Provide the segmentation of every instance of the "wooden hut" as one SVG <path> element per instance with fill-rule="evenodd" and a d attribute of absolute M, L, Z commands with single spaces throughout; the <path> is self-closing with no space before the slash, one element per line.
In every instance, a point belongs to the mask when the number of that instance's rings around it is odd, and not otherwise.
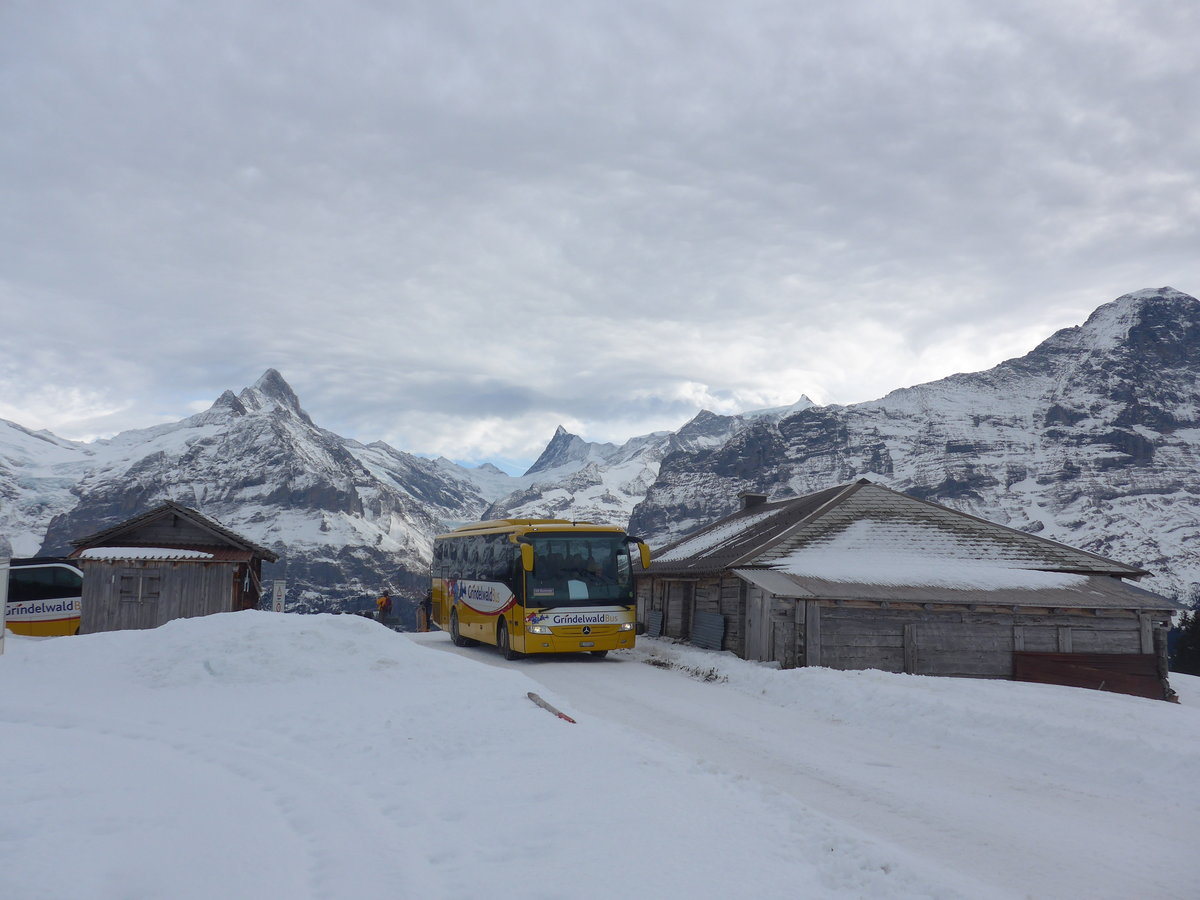
<path fill-rule="evenodd" d="M 80 630 L 82 634 L 114 630 L 152 628 L 174 619 L 256 608 L 262 593 L 262 562 L 276 562 L 277 554 L 240 536 L 194 510 L 169 501 L 148 512 L 109 529 L 72 542 L 75 548 L 71 555 L 84 573 Z"/>
<path fill-rule="evenodd" d="M 782 667 L 819 666 L 937 675 L 1017 679 L 1079 685 L 1160 698 L 1168 697 L 1166 635 L 1175 603 L 1131 584 L 1147 571 L 990 522 L 862 480 L 790 500 L 769 502 L 764 494 L 745 494 L 741 510 L 659 551 L 647 573 L 637 578 L 638 615 L 646 631 L 736 653 L 741 658 L 778 662 Z"/>

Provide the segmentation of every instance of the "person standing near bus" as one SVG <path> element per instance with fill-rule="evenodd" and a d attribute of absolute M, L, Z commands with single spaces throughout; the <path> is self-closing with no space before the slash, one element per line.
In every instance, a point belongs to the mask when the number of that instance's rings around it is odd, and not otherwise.
<path fill-rule="evenodd" d="M 417 628 L 418 632 L 430 632 L 430 626 L 432 606 L 432 590 L 429 590 L 420 602 L 418 606 L 417 619 Z"/>
<path fill-rule="evenodd" d="M 385 589 L 376 602 L 378 609 L 378 621 L 384 623 L 386 619 L 390 617 L 392 609 L 392 602 L 389 592 Z"/>

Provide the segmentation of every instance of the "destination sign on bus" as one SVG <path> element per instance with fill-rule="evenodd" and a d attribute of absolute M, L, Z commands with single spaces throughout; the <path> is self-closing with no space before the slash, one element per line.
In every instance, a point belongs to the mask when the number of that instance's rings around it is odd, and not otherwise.
<path fill-rule="evenodd" d="M 551 626 L 590 625 L 601 625 L 630 623 L 634 621 L 634 610 L 620 610 L 612 611 L 571 609 L 573 610 L 553 611 L 532 614 L 526 617 L 527 621 L 531 624 L 542 624 Z"/>

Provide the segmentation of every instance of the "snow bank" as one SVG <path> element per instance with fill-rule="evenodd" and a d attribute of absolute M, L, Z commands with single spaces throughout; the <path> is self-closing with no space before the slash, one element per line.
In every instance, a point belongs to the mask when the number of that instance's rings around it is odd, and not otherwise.
<path fill-rule="evenodd" d="M 848 839 L 823 820 L 810 824 L 751 783 L 722 776 L 665 746 L 594 717 L 569 726 L 528 702 L 526 692 L 536 689 L 559 707 L 567 704 L 521 673 L 434 651 L 361 617 L 280 615 L 246 612 L 171 622 L 161 628 L 40 641 L 13 639 L 0 662 L 0 735 L 8 775 L 0 801 L 0 869 L 7 898 L 144 898 L 462 898 L 483 893 L 500 898 L 607 898 L 629 894 L 659 897 L 726 898 L 734 896 L 909 897 L 951 895 L 908 872 L 871 844 Z"/>

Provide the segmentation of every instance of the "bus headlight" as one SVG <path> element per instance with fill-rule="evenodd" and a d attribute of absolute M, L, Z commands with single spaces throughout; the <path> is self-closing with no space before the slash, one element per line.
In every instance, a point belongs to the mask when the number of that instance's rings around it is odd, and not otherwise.
<path fill-rule="evenodd" d="M 550 627 L 544 625 L 530 624 L 532 625 L 527 625 L 526 630 L 527 633 L 535 634 L 548 635 L 552 634 Z"/>
<path fill-rule="evenodd" d="M 633 631 L 635 628 L 635 623 L 623 623 L 618 626 L 618 631 Z"/>

